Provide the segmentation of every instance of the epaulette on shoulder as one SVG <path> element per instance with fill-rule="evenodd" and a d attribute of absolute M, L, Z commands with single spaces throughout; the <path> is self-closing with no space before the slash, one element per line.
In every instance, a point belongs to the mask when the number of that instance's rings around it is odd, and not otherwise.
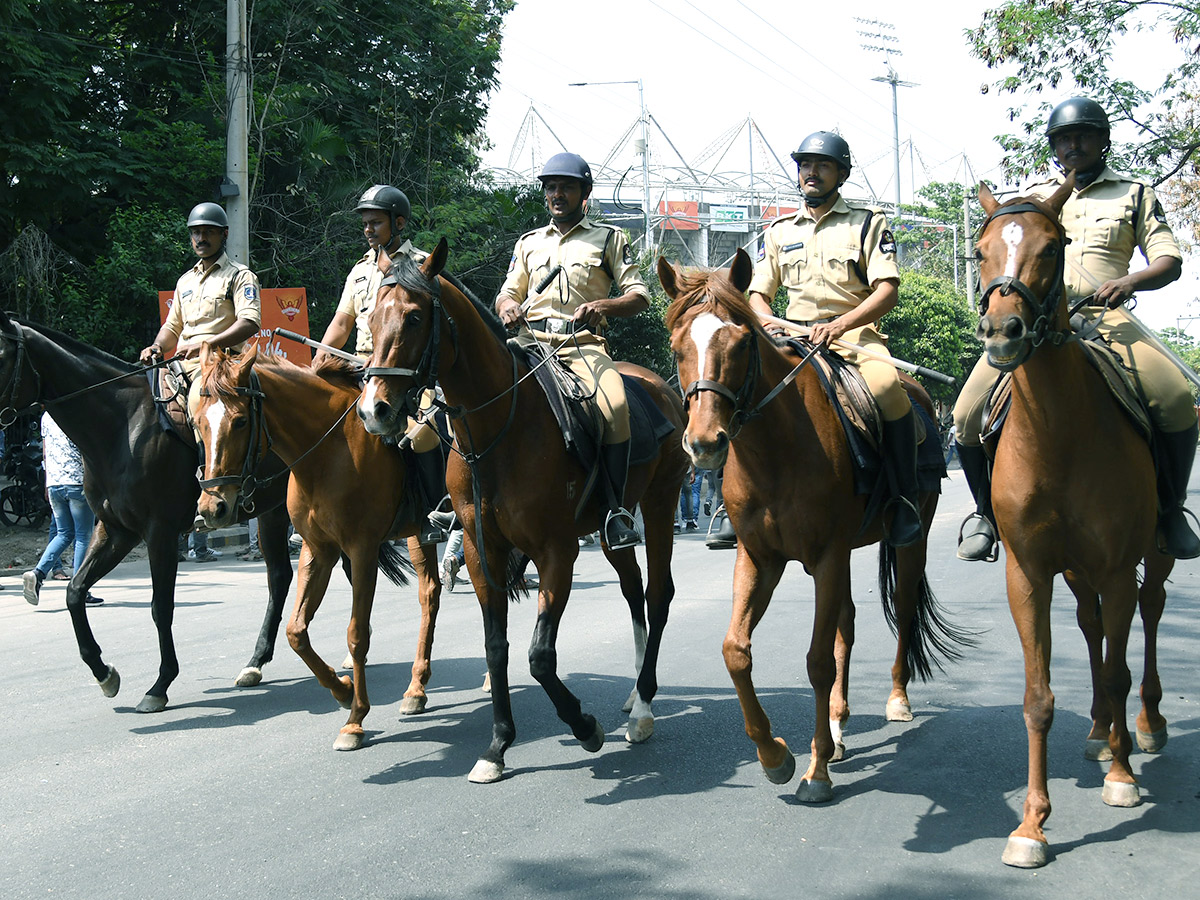
<path fill-rule="evenodd" d="M 884 208 L 879 206 L 861 201 L 855 201 L 845 200 L 846 205 L 853 211 L 861 211 L 870 213 L 871 215 L 882 214 L 885 212 Z"/>
<path fill-rule="evenodd" d="M 767 225 L 768 229 L 782 222 L 788 221 L 794 218 L 796 214 L 795 212 L 777 216 Z"/>

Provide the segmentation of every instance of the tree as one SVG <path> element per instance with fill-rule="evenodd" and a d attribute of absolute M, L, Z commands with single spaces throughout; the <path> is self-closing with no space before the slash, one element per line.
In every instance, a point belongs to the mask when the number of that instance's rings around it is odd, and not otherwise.
<path fill-rule="evenodd" d="M 964 187 L 956 183 L 930 182 L 917 191 L 918 202 L 903 205 L 904 218 L 893 224 L 902 266 L 923 273 L 952 281 L 956 281 L 956 273 L 966 272 L 961 259 L 965 246 L 965 239 L 962 233 L 962 218 Z"/>
<path fill-rule="evenodd" d="M 980 346 L 974 335 L 978 319 L 967 307 L 963 296 L 955 292 L 953 284 L 944 279 L 906 270 L 902 275 L 900 288 L 901 298 L 897 306 L 880 320 L 880 329 L 888 335 L 888 349 L 895 357 L 934 369 L 957 379 L 959 385 L 980 354 Z M 959 386 L 947 386 L 939 382 L 921 380 L 935 402 L 948 405 L 957 395 Z"/>
<path fill-rule="evenodd" d="M 996 137 L 1005 152 L 1001 167 L 1012 182 L 1049 166 L 1049 149 L 1043 133 L 1046 119 L 1053 105 L 1073 93 L 1085 94 L 1104 105 L 1114 126 L 1127 121 L 1137 128 L 1138 143 L 1115 144 L 1110 158 L 1116 167 L 1151 177 L 1156 185 L 1182 172 L 1195 179 L 1200 127 L 1195 101 L 1200 60 L 1196 36 L 1200 31 L 1200 2 L 1185 0 L 1010 0 L 984 12 L 980 25 L 966 32 L 970 51 L 992 68 L 1010 71 L 991 85 L 1003 93 L 1032 97 L 1009 110 L 1010 120 L 1019 123 L 1018 131 Z M 1137 84 L 1119 77 L 1112 63 L 1123 37 L 1138 30 L 1171 34 L 1177 55 L 1170 70 L 1160 85 Z"/>

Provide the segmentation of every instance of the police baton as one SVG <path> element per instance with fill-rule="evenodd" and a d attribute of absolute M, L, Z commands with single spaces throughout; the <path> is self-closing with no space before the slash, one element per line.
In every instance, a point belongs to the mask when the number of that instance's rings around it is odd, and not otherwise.
<path fill-rule="evenodd" d="M 363 366 L 365 362 L 356 355 L 282 328 L 276 328 L 272 331 L 274 336 L 282 337 L 312 348 L 324 351 L 332 355 Z"/>
<path fill-rule="evenodd" d="M 916 375 L 920 375 L 953 387 L 957 383 L 955 378 L 932 369 L 882 354 L 865 347 L 840 339 L 834 339 L 831 343 L 868 358 L 888 363 L 897 368 Z M 811 328 L 773 316 L 759 313 L 759 318 L 763 323 L 775 325 L 784 329 L 803 336 L 811 335 Z"/>

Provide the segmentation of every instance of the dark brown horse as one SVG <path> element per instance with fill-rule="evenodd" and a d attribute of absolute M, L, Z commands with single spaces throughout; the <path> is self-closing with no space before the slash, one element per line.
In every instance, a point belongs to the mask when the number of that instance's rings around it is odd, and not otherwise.
<path fill-rule="evenodd" d="M 252 474 L 267 444 L 291 470 L 287 508 L 296 531 L 303 537 L 294 612 L 286 630 L 291 646 L 350 715 L 334 743 L 335 750 L 357 750 L 365 739 L 362 724 L 369 709 L 365 665 L 370 642 L 370 620 L 379 567 L 401 584 L 392 539 L 407 537 L 410 557 L 419 577 L 420 623 L 411 679 L 399 712 L 406 715 L 422 712 L 426 705 L 425 687 L 431 674 L 430 657 L 441 589 L 434 546 L 418 544 L 413 509 L 401 516 L 407 471 L 398 449 L 367 433 L 352 411 L 359 396 L 361 369 L 323 355 L 311 369 L 249 349 L 239 358 L 204 345 L 202 349 L 202 394 L 196 417 L 206 450 L 204 491 L 198 508 L 211 526 L 220 527 L 237 511 L 245 473 Z M 353 597 L 347 638 L 354 676 L 340 676 L 314 651 L 308 629 L 317 612 L 339 558 L 347 559 Z"/>
<path fill-rule="evenodd" d="M 529 654 L 530 670 L 549 695 L 558 714 L 589 753 L 601 749 L 605 732 L 558 677 L 555 641 L 570 590 L 579 536 L 599 529 L 601 511 L 594 498 L 587 498 L 588 472 L 569 455 L 545 395 L 505 344 L 505 332 L 495 314 L 440 277 L 448 255 L 444 239 L 419 269 L 404 259 L 393 260 L 393 277 L 386 279 L 370 321 L 376 351 L 371 365 L 392 370 L 370 377 L 360 402 L 360 414 L 373 433 L 396 434 L 403 426 L 412 398 L 435 375 L 454 410 L 451 419 L 457 443 L 446 474 L 452 500 L 463 526 L 466 564 L 482 608 L 494 720 L 492 742 L 469 775 L 473 782 L 494 782 L 503 775 L 504 754 L 515 738 L 508 681 L 506 562 L 514 546 L 532 558 L 540 578 L 537 622 Z M 674 587 L 670 572 L 674 511 L 688 464 L 678 441 L 683 422 L 679 399 L 661 379 L 643 368 L 621 363 L 621 371 L 634 377 L 676 429 L 649 462 L 631 467 L 624 499 L 629 508 L 639 502 L 643 513 L 648 577 L 645 590 L 633 548 L 603 551 L 617 573 L 633 620 L 637 682 L 626 709 L 630 711 L 626 740 L 639 743 L 653 732 L 652 700 L 657 690 L 656 665 Z"/>
<path fill-rule="evenodd" d="M 1054 698 L 1049 685 L 1051 593 L 1055 574 L 1062 572 L 1077 601 L 1077 619 L 1089 645 L 1093 690 L 1088 755 L 1101 759 L 1097 745 L 1107 745 L 1112 761 L 1101 796 L 1109 806 L 1134 806 L 1141 800 L 1128 760 L 1132 743 L 1124 715 L 1132 679 L 1125 659 L 1132 617 L 1139 603 L 1146 631 L 1146 670 L 1142 685 L 1143 710 L 1138 718 L 1139 745 L 1152 752 L 1166 743 L 1166 723 L 1157 709 L 1161 694 L 1154 653 L 1156 631 L 1165 601 L 1164 584 L 1174 560 L 1157 552 L 1155 541 L 1156 501 L 1154 469 L 1149 446 L 1122 411 L 1070 329 L 1063 282 L 1064 234 L 1058 218 L 1075 185 L 1072 177 L 1046 201 L 1019 197 L 1000 205 L 985 185 L 978 194 L 988 217 L 977 245 L 981 282 L 985 286 L 979 331 L 991 365 L 1012 373 L 1012 404 L 995 452 L 991 497 L 1005 554 L 1008 601 L 1024 649 L 1026 686 L 1024 708 L 1029 744 L 1028 786 L 1022 823 L 1010 836 L 1002 859 L 1011 866 L 1036 867 L 1048 862 L 1048 846 L 1042 827 L 1051 810 L 1047 784 L 1047 736 L 1053 718 Z M 1144 558 L 1146 572 L 1139 592 L 1137 568 Z"/>
<path fill-rule="evenodd" d="M 833 799 L 828 763 L 845 753 L 842 734 L 849 715 L 848 684 L 855 615 L 850 582 L 851 549 L 880 542 L 880 591 L 886 617 L 900 636 L 885 713 L 892 722 L 913 719 L 906 689 L 912 676 L 929 677 L 937 653 L 953 659 L 964 636 L 942 620 L 925 577 L 926 540 L 895 551 L 883 541 L 880 516 L 862 530 L 867 500 L 855 495 L 851 460 L 844 431 L 811 364 L 794 371 L 801 358 L 777 346 L 766 334 L 743 294 L 753 276 L 750 258 L 739 249 L 729 270 L 685 273 L 660 258 L 657 275 L 672 302 L 666 320 L 688 406 L 684 446 L 697 468 L 724 468 L 723 497 L 738 538 L 733 587 L 733 615 L 722 649 L 743 710 L 747 730 L 769 781 L 786 784 L 795 773 L 796 761 L 783 738 L 772 737 L 771 723 L 758 700 L 751 677 L 751 634 L 764 614 L 789 559 L 800 561 L 815 582 L 815 613 L 807 663 L 816 702 L 816 726 L 810 762 L 795 794 L 804 803 Z M 920 505 L 926 534 L 937 504 L 937 491 L 922 493 Z M 932 411 L 928 395 L 910 379 L 905 385 L 927 411 Z"/>
<path fill-rule="evenodd" d="M 196 449 L 161 427 L 144 370 L 45 326 L 18 323 L 0 314 L 0 419 L 30 404 L 45 403 L 58 424 L 79 449 L 85 463 L 84 491 L 98 519 L 85 559 L 77 566 L 65 596 L 81 655 L 107 697 L 115 697 L 121 684 L 116 668 L 106 664 L 91 629 L 84 600 L 93 584 L 112 571 L 141 540 L 146 544 L 152 580 L 151 610 L 158 635 L 160 658 L 159 676 L 136 708 L 141 712 L 161 711 L 167 704 L 167 689 L 180 672 L 172 635 L 178 536 L 192 527 L 199 488 L 196 478 Z M 256 497 L 260 529 L 260 544 L 266 563 L 270 599 L 254 656 L 238 677 L 238 685 L 258 684 L 262 666 L 270 660 L 292 574 L 286 539 L 287 519 L 283 504 L 285 479 Z M 282 470 L 274 456 L 264 466 L 265 475 Z"/>

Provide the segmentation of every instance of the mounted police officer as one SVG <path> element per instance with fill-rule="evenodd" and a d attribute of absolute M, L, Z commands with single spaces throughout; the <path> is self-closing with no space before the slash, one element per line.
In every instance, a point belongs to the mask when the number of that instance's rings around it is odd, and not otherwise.
<path fill-rule="evenodd" d="M 916 469 L 916 425 L 911 403 L 893 364 L 863 357 L 830 343 L 839 338 L 887 356 L 886 336 L 875 328 L 875 322 L 897 304 L 899 279 L 895 241 L 884 215 L 877 210 L 852 207 L 840 196 L 840 188 L 850 175 L 852 164 L 848 143 L 836 134 L 822 131 L 808 135 L 791 155 L 798 165 L 798 185 L 805 203 L 797 213 L 775 220 L 764 233 L 754 276 L 748 290 L 751 305 L 760 313 L 772 315 L 770 304 L 781 284 L 789 297 L 786 318 L 811 328 L 811 341 L 829 348 L 858 368 L 880 411 L 883 427 L 883 456 L 893 496 L 893 516 L 887 539 L 896 548 L 911 545 L 922 538 Z"/>
<path fill-rule="evenodd" d="M 610 510 L 603 528 L 604 541 L 611 550 L 627 547 L 641 542 L 632 516 L 623 504 L 630 449 L 629 413 L 622 379 L 612 360 L 602 330 L 610 318 L 634 316 L 649 306 L 649 293 L 642 280 L 631 248 L 621 229 L 587 219 L 583 207 L 594 185 L 590 169 L 584 158 L 572 153 L 560 153 L 548 159 L 540 175 L 552 222 L 519 238 L 506 276 L 495 303 L 496 312 L 506 326 L 524 325 L 522 339 L 549 346 L 594 397 L 603 419 L 601 458 Z M 614 283 L 620 296 L 610 296 Z"/>
<path fill-rule="evenodd" d="M 1074 172 L 1075 189 L 1062 208 L 1061 221 L 1068 240 L 1064 276 L 1068 304 L 1089 298 L 1081 313 L 1089 324 L 1101 318 L 1098 333 L 1123 361 L 1150 412 L 1158 452 L 1159 492 L 1158 544 L 1161 550 L 1179 559 L 1200 557 L 1200 542 L 1187 523 L 1184 505 L 1198 438 L 1197 418 L 1189 382 L 1162 352 L 1149 343 L 1121 306 L 1136 293 L 1161 288 L 1181 277 L 1182 254 L 1152 187 L 1109 169 L 1105 160 L 1110 147 L 1110 124 L 1104 108 L 1089 98 L 1074 97 L 1060 103 L 1052 112 L 1045 132 L 1060 174 L 1029 187 L 1025 194 L 1046 199 Z M 982 357 L 965 384 L 954 409 L 959 455 L 978 508 L 963 524 L 957 556 L 969 560 L 995 560 L 996 539 L 986 458 L 980 440 L 985 399 L 1000 376 Z M 1147 262 L 1146 269 L 1130 274 L 1129 265 L 1135 248 L 1140 249 Z"/>
<path fill-rule="evenodd" d="M 366 361 L 373 354 L 373 339 L 367 320 L 375 304 L 383 276 L 378 264 L 381 251 L 385 251 L 391 259 L 403 254 L 419 264 L 428 256 L 400 234 L 411 214 L 411 205 L 405 193 L 391 185 L 375 184 L 362 195 L 354 210 L 360 215 L 368 249 L 347 275 L 338 307 L 320 342 L 340 349 L 346 344 L 352 330 L 356 330 L 355 353 Z M 445 493 L 445 461 L 441 452 L 439 435 L 432 424 L 416 423 L 410 419 L 406 433 L 412 445 L 417 503 L 422 507 L 417 517 L 420 527 L 419 538 L 423 544 L 445 540 L 445 531 L 440 525 L 428 521 L 429 514 L 435 511 Z M 429 410 L 431 392 L 422 398 L 422 409 Z"/>

